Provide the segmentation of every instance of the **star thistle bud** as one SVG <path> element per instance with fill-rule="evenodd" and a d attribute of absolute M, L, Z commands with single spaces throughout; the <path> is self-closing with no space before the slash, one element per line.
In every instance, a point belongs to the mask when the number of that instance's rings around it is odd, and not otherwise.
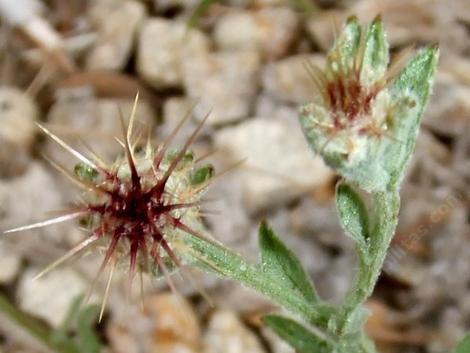
<path fill-rule="evenodd" d="M 213 176 L 213 168 L 209 165 L 200 164 L 200 160 L 196 160 L 189 148 L 203 125 L 205 118 L 180 149 L 171 149 L 170 144 L 173 137 L 191 114 L 187 115 L 162 145 L 156 148 L 152 146 L 149 139 L 141 150 L 135 149 L 139 141 L 133 141 L 132 129 L 135 110 L 135 106 L 127 129 L 121 117 L 124 138 L 122 144 L 125 152 L 124 156 L 117 159 L 112 165 L 108 165 L 90 151 L 93 157 L 89 158 L 75 150 L 43 126 L 39 127 L 69 152 L 80 160 L 72 173 L 53 161 L 48 161 L 83 190 L 82 202 L 55 218 L 10 230 L 5 233 L 37 228 L 73 219 L 80 219 L 91 228 L 88 237 L 40 273 L 38 277 L 43 275 L 64 261 L 93 245 L 104 248 L 104 257 L 96 276 L 99 276 L 109 264 L 111 268 L 105 295 L 106 299 L 112 275 L 116 266 L 123 263 L 129 267 L 129 291 L 136 271 L 165 275 L 170 286 L 174 289 L 168 274 L 171 268 L 180 266 L 185 254 L 180 254 L 177 244 L 185 237 L 190 236 L 206 239 L 203 233 L 203 226 L 199 212 L 202 197 Z"/>
<path fill-rule="evenodd" d="M 404 66 L 406 57 L 402 57 L 389 67 L 389 49 L 385 36 L 383 24 L 379 16 L 366 28 L 361 27 L 356 17 L 351 17 L 348 21 L 328 55 L 325 71 L 307 63 L 307 69 L 319 93 L 315 96 L 314 101 L 301 107 L 300 118 L 303 130 L 312 149 L 323 157 L 326 163 L 333 167 L 347 180 L 370 192 L 382 191 L 392 188 L 400 183 L 405 166 L 413 151 L 420 121 L 430 93 L 438 56 L 437 46 L 431 46 L 422 50 Z"/>

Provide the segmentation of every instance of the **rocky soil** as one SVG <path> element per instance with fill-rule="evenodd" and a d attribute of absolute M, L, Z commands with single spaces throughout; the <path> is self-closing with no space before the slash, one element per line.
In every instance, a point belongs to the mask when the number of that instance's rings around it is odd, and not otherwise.
<path fill-rule="evenodd" d="M 314 91 L 303 64 L 310 60 L 320 65 L 334 38 L 335 29 L 353 13 L 366 23 L 380 13 L 385 23 L 394 55 L 411 46 L 440 42 L 442 56 L 432 100 L 425 116 L 414 159 L 402 190 L 402 207 L 399 228 L 374 296 L 368 303 L 372 315 L 367 328 L 382 352 L 419 353 L 446 353 L 470 328 L 470 3 L 465 0 L 327 0 L 309 1 L 265 0 L 225 0 L 211 6 L 192 29 L 187 26 L 197 4 L 197 0 L 54 0 L 41 2 L 37 9 L 30 5 L 36 1 L 16 1 L 17 10 L 7 11 L 0 0 L 0 205 L 0 231 L 39 220 L 75 201 L 80 193 L 42 158 L 44 154 L 72 169 L 76 161 L 36 130 L 35 121 L 40 121 L 79 150 L 87 151 L 83 139 L 103 158 L 110 161 L 123 151 L 114 138 L 119 135 L 119 108 L 128 117 L 136 92 L 141 92 L 137 116 L 140 125 L 149 127 L 156 142 L 163 140 L 192 106 L 191 119 L 175 142 L 182 143 L 193 127 L 210 111 L 210 117 L 194 148 L 200 154 L 214 152 L 209 159 L 220 172 L 243 160 L 242 164 L 219 179 L 210 190 L 206 223 L 214 237 L 256 262 L 257 256 L 257 226 L 265 218 L 299 256 L 323 297 L 339 303 L 353 277 L 356 265 L 353 244 L 343 236 L 335 214 L 333 199 L 336 176 L 305 144 L 297 119 L 297 107 L 310 99 Z M 133 299 L 126 300 L 126 272 L 117 274 L 104 320 L 97 328 L 109 353 L 290 353 L 294 351 L 261 326 L 259 317 L 275 308 L 269 302 L 238 285 L 195 272 L 193 276 L 211 297 L 211 307 L 193 287 L 175 277 L 180 295 L 170 293 L 164 281 L 146 283 L 142 309 L 136 288 Z M 31 278 L 86 235 L 72 222 L 0 237 L 0 290 L 20 308 L 55 328 L 61 326 L 74 299 L 88 290 L 99 266 L 100 254 L 91 254 L 58 268 L 37 282 Z M 0 353 L 41 352 L 45 350 L 9 327 L 0 314 Z M 105 277 L 97 283 L 91 301 L 100 302 L 106 284 Z"/>

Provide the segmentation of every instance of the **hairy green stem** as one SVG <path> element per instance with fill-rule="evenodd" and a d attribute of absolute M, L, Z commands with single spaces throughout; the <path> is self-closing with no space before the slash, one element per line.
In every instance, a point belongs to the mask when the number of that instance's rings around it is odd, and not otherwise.
<path fill-rule="evenodd" d="M 362 254 L 359 258 L 359 270 L 354 284 L 351 289 L 347 294 L 343 305 L 339 312 L 340 314 L 337 330 L 341 334 L 348 331 L 348 325 L 351 321 L 351 317 L 356 309 L 362 305 L 372 294 L 381 272 L 382 267 L 385 260 L 386 254 L 396 229 L 400 204 L 398 188 L 385 192 L 378 192 L 373 195 L 374 207 L 374 218 L 375 222 L 373 223 L 370 238 L 368 255 Z"/>
<path fill-rule="evenodd" d="M 271 276 L 262 271 L 261 267 L 249 263 L 240 255 L 214 242 L 203 240 L 199 238 L 189 236 L 184 241 L 191 247 L 191 256 L 196 260 L 198 265 L 204 269 L 236 281 L 266 296 L 283 308 L 304 318 L 305 320 L 318 327 L 326 328 L 329 319 L 333 312 L 332 308 L 320 302 L 314 304 L 307 302 L 292 289 L 288 289 L 282 279 Z"/>

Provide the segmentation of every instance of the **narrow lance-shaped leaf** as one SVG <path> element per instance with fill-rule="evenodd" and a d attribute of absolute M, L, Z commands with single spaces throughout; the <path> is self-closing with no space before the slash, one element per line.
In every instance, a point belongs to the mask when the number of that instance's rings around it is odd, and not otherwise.
<path fill-rule="evenodd" d="M 303 268 L 299 260 L 276 235 L 270 227 L 264 222 L 262 222 L 259 231 L 259 238 L 261 253 L 261 263 L 263 272 L 267 273 L 272 276 L 279 279 L 280 283 L 286 283 L 290 288 L 299 292 L 307 302 L 318 302 L 319 298 L 315 290 L 311 280 Z"/>
<path fill-rule="evenodd" d="M 438 61 L 439 51 L 437 46 L 431 46 L 420 51 L 399 74 L 392 87 L 391 94 L 394 105 L 391 117 L 393 121 L 391 128 L 391 132 L 395 139 L 395 143 L 391 144 L 389 149 L 383 157 L 387 162 L 386 166 L 391 175 L 391 185 L 397 185 L 400 183 L 404 173 L 404 169 L 412 154 L 414 149 L 422 115 L 429 99 L 436 70 Z"/>
<path fill-rule="evenodd" d="M 292 287 L 290 281 L 285 282 L 285 277 L 273 276 L 271 272 L 264 272 L 263 268 L 259 265 L 253 265 L 247 262 L 238 254 L 213 241 L 207 240 L 193 236 L 185 236 L 183 240 L 185 245 L 185 250 L 182 254 L 186 262 L 194 264 L 201 268 L 218 274 L 225 277 L 238 281 L 246 286 L 255 290 L 266 296 L 285 309 L 302 317 L 307 321 L 315 324 L 324 329 L 327 327 L 329 319 L 333 313 L 333 309 L 328 305 L 322 302 L 310 302 L 305 299 L 301 292 Z"/>
<path fill-rule="evenodd" d="M 420 110 L 424 110 L 430 94 L 438 61 L 439 49 L 437 45 L 433 45 L 421 50 L 408 64 L 399 74 L 393 85 L 393 93 L 398 94 L 403 91 L 408 91 L 413 93 L 417 96 L 418 102 L 416 103 L 422 106 Z"/>
<path fill-rule="evenodd" d="M 347 235 L 351 237 L 357 244 L 362 253 L 367 253 L 368 248 L 369 228 L 369 221 L 367 208 L 361 198 L 348 183 L 342 183 L 337 187 L 336 196 L 336 204 L 341 224 Z"/>
<path fill-rule="evenodd" d="M 65 345 L 69 342 L 73 342 L 73 346 L 77 352 L 88 353 L 99 353 L 102 348 L 102 343 L 94 327 L 99 311 L 99 305 L 89 305 L 83 306 L 84 295 L 79 295 L 72 303 L 65 319 L 63 323 L 59 329 L 53 332 L 52 339 L 57 345 Z"/>
<path fill-rule="evenodd" d="M 87 353 L 99 353 L 102 349 L 102 344 L 94 326 L 99 313 L 99 306 L 93 305 L 85 308 L 79 312 L 77 320 L 77 331 L 79 342 L 82 352 Z"/>
<path fill-rule="evenodd" d="M 333 348 L 329 342 L 324 338 L 322 338 L 315 334 L 312 330 L 307 328 L 301 324 L 289 318 L 277 315 L 268 315 L 263 318 L 265 325 L 272 329 L 275 333 L 288 343 L 295 349 L 297 353 L 331 353 Z"/>

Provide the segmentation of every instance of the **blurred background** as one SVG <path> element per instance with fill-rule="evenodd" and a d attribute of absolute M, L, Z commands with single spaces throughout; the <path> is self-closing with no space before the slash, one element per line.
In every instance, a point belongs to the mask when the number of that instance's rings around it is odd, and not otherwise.
<path fill-rule="evenodd" d="M 219 171 L 244 158 L 246 162 L 221 178 L 211 187 L 205 220 L 213 236 L 253 261 L 257 259 L 257 226 L 265 218 L 300 257 L 323 297 L 339 303 L 354 276 L 356 263 L 353 245 L 340 231 L 333 200 L 336 177 L 306 146 L 297 119 L 297 107 L 311 99 L 314 90 L 303 65 L 309 59 L 321 66 L 339 28 L 348 16 L 355 13 L 365 24 L 381 13 L 394 55 L 407 47 L 439 42 L 441 49 L 441 60 L 434 91 L 402 193 L 400 223 L 382 275 L 369 306 L 372 315 L 367 330 L 382 352 L 419 353 L 447 353 L 470 328 L 470 233 L 469 221 L 470 137 L 470 0 L 236 0 L 214 1 L 184 0 L 0 0 L 0 231 L 47 218 L 51 211 L 60 210 L 78 198 L 78 191 L 42 159 L 47 154 L 71 169 L 76 162 L 55 143 L 38 133 L 34 123 L 39 121 L 79 150 L 85 151 L 83 140 L 110 162 L 123 151 L 113 137 L 119 136 L 118 105 L 128 117 L 136 92 L 140 92 L 137 120 L 150 127 L 156 143 L 165 138 L 195 101 L 197 105 L 176 142 L 180 144 L 210 109 L 212 114 L 193 149 L 200 155 L 212 152 L 211 160 Z M 192 274 L 214 302 L 211 307 L 192 286 L 174 276 L 181 296 L 172 295 L 164 281 L 145 284 L 142 310 L 136 281 L 132 299 L 126 300 L 126 270 L 115 277 L 105 318 L 96 325 L 96 305 L 104 292 L 106 276 L 98 281 L 89 305 L 77 306 L 77 298 L 88 290 L 100 264 L 100 256 L 93 253 L 63 265 L 38 281 L 31 280 L 35 274 L 87 235 L 73 222 L 0 237 L 0 353 L 51 352 L 7 313 L 28 313 L 26 325 L 51 329 L 57 342 L 66 337 L 76 340 L 79 352 L 157 353 L 294 353 L 290 348 L 261 326 L 260 317 L 274 308 L 268 301 L 238 285 L 196 272 Z"/>

